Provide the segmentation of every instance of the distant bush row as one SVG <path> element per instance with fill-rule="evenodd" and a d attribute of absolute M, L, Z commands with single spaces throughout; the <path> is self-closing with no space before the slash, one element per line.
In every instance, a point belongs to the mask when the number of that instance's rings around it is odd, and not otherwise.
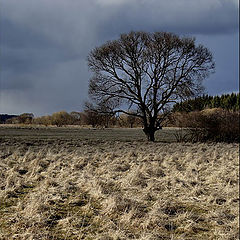
<path fill-rule="evenodd" d="M 2 123 L 13 124 L 32 124 L 49 126 L 50 125 L 54 125 L 59 127 L 69 125 L 90 125 L 93 127 L 111 127 L 115 126 L 120 127 L 130 127 L 128 128 L 137 127 L 141 127 L 142 125 L 141 120 L 133 116 L 123 114 L 116 116 L 105 114 L 100 114 L 96 112 L 87 110 L 83 112 L 74 112 L 68 113 L 65 111 L 56 112 L 51 115 L 36 117 L 31 113 L 24 113 L 18 116 L 15 116 L 6 120 L 6 121 Z"/>

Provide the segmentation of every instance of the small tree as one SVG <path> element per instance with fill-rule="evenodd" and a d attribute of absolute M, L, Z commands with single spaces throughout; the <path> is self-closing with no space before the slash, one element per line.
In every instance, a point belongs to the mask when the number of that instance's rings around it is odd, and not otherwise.
<path fill-rule="evenodd" d="M 95 111 L 91 110 L 85 110 L 84 115 L 85 113 L 85 124 L 90 125 L 94 128 L 95 127 L 98 125 L 102 124 L 101 123 L 100 115 Z"/>
<path fill-rule="evenodd" d="M 18 118 L 19 123 L 26 124 L 31 124 L 33 120 L 34 116 L 34 114 L 32 113 L 25 113 L 21 114 Z"/>
<path fill-rule="evenodd" d="M 136 120 L 140 120 L 138 118 L 133 115 L 126 114 L 122 114 L 120 115 L 118 120 L 121 127 L 124 127 L 133 128 L 134 125 L 139 125 L 139 121 Z"/>
<path fill-rule="evenodd" d="M 73 120 L 71 116 L 71 115 L 64 111 L 59 111 L 61 112 L 56 112 L 52 114 L 51 118 L 53 126 L 54 125 L 58 125 L 56 126 L 60 127 L 64 125 L 67 125 L 72 124 L 72 120 Z"/>
<path fill-rule="evenodd" d="M 72 124 L 76 125 L 80 125 L 81 123 L 81 113 L 80 112 L 72 111 L 70 114 L 70 115 L 72 119 Z"/>
<path fill-rule="evenodd" d="M 113 120 L 115 114 L 114 109 L 117 105 L 118 104 L 114 101 L 110 99 L 107 101 L 104 100 L 100 101 L 94 105 L 93 104 L 89 102 L 85 102 L 85 112 L 87 113 L 88 117 L 88 118 L 91 122 L 92 127 L 94 125 L 92 124 L 106 127 L 109 127 L 111 120 Z"/>
<path fill-rule="evenodd" d="M 153 33 L 137 32 L 132 32 L 128 34 L 122 34 L 118 40 L 110 41 L 103 45 L 92 50 L 88 57 L 88 63 L 89 67 L 94 73 L 89 85 L 89 93 L 91 98 L 94 103 L 98 104 L 102 102 L 114 101 L 117 105 L 114 109 L 115 112 L 121 112 L 141 118 L 144 126 L 143 130 L 150 141 L 155 141 L 154 135 L 157 130 L 161 129 L 161 125 L 166 115 L 171 104 L 181 99 L 186 99 L 198 95 L 202 90 L 201 81 L 209 75 L 214 69 L 214 64 L 212 56 L 208 49 L 201 45 L 195 46 L 195 38 L 180 37 L 172 33 L 160 32 Z"/>
<path fill-rule="evenodd" d="M 136 121 L 136 117 L 132 115 L 127 115 L 127 122 L 129 126 L 130 124 L 130 128 L 133 128 L 133 126 Z"/>
<path fill-rule="evenodd" d="M 51 116 L 47 115 L 49 116 L 43 116 L 35 118 L 34 119 L 34 124 L 45 125 L 46 127 L 50 125 L 51 125 L 52 120 Z"/>

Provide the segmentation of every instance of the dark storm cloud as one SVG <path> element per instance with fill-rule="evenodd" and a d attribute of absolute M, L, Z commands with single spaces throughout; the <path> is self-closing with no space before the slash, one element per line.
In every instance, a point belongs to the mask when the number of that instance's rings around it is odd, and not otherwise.
<path fill-rule="evenodd" d="M 215 61 L 216 63 L 216 67 L 215 74 L 205 81 L 204 84 L 206 87 L 208 93 L 212 95 L 235 92 L 239 89 L 239 82 L 238 78 L 239 74 L 239 46 L 238 33 L 228 35 L 221 35 L 217 37 L 217 39 L 213 36 L 201 35 L 197 36 L 197 41 L 201 43 L 205 43 L 204 45 L 210 49 L 214 54 Z"/>
<path fill-rule="evenodd" d="M 60 110 L 79 110 L 87 96 L 87 87 L 90 74 L 87 69 L 86 58 L 92 48 L 99 45 L 108 40 L 116 38 L 122 33 L 133 30 L 154 31 L 169 31 L 181 34 L 191 34 L 201 36 L 203 43 L 208 43 L 208 38 L 211 38 L 210 45 L 217 53 L 221 52 L 221 48 L 228 43 L 223 39 L 218 42 L 219 35 L 227 35 L 235 38 L 238 30 L 238 0 L 203 0 L 199 1 L 187 0 L 59 0 L 2 0 L 0 17 L 1 49 L 0 62 L 1 66 L 0 79 L 0 112 L 18 113 L 25 111 L 30 111 L 40 114 L 44 114 Z M 233 61 L 231 52 L 227 60 Z M 217 84 L 212 83 L 211 87 L 217 89 Z M 235 81 L 235 74 L 229 81 Z M 234 45 L 229 52 L 235 50 Z M 216 40 L 216 47 L 212 44 Z M 223 65 L 221 60 L 215 59 Z"/>
<path fill-rule="evenodd" d="M 220 0 L 207 0 L 197 1 L 183 0 L 161 1 L 139 1 L 124 1 L 121 6 L 110 4 L 111 1 L 106 1 L 106 5 L 104 9 L 105 20 L 102 25 L 106 32 L 110 35 L 114 32 L 118 31 L 123 32 L 133 29 L 149 31 L 157 31 L 162 30 L 167 31 L 171 31 L 179 33 L 196 34 L 216 34 L 229 33 L 237 31 L 238 24 L 237 17 L 238 13 L 236 1 Z M 108 15 L 107 10 L 112 13 Z"/>
<path fill-rule="evenodd" d="M 12 20 L 14 19 L 8 19 L 7 16 L 2 16 L 1 19 L 0 25 L 2 34 L 1 39 L 1 46 L 8 46 L 14 48 L 27 48 L 25 47 L 31 48 L 35 47 L 38 48 L 42 48 L 47 47 L 50 43 L 46 38 L 42 36 L 42 34 L 38 32 L 28 28 L 28 27 L 18 23 L 19 22 Z"/>

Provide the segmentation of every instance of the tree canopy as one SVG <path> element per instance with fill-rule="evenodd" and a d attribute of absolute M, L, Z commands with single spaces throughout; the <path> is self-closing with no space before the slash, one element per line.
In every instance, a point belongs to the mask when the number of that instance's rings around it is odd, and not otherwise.
<path fill-rule="evenodd" d="M 119 39 L 108 42 L 92 50 L 88 57 L 88 64 L 90 69 L 94 73 L 89 84 L 89 94 L 93 102 L 97 105 L 103 105 L 110 102 L 112 107 L 110 111 L 123 112 L 141 118 L 143 123 L 144 129 L 143 129 L 149 140 L 154 141 L 154 133 L 161 128 L 161 124 L 170 105 L 180 99 L 184 100 L 200 94 L 203 90 L 202 84 L 202 80 L 208 76 L 214 69 L 214 63 L 212 55 L 208 49 L 201 45 L 195 45 L 195 38 L 185 37 L 181 37 L 173 33 L 161 32 L 150 33 L 142 32 L 131 32 L 128 34 L 122 34 Z"/>

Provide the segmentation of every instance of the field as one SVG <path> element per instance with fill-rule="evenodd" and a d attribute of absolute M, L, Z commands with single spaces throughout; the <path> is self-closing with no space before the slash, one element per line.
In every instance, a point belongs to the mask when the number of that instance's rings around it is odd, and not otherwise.
<path fill-rule="evenodd" d="M 203 240 L 207 239 L 226 240 L 232 240 L 239 239 L 239 183 L 239 144 L 213 143 L 180 143 L 174 142 L 174 129 L 164 129 L 158 133 L 155 143 L 147 142 L 141 129 L 93 129 L 41 127 L 6 127 L 0 126 L 0 239 L 6 240 L 17 239 L 47 240 L 80 239 L 118 240 L 129 239 L 156 240 L 160 239 Z"/>

